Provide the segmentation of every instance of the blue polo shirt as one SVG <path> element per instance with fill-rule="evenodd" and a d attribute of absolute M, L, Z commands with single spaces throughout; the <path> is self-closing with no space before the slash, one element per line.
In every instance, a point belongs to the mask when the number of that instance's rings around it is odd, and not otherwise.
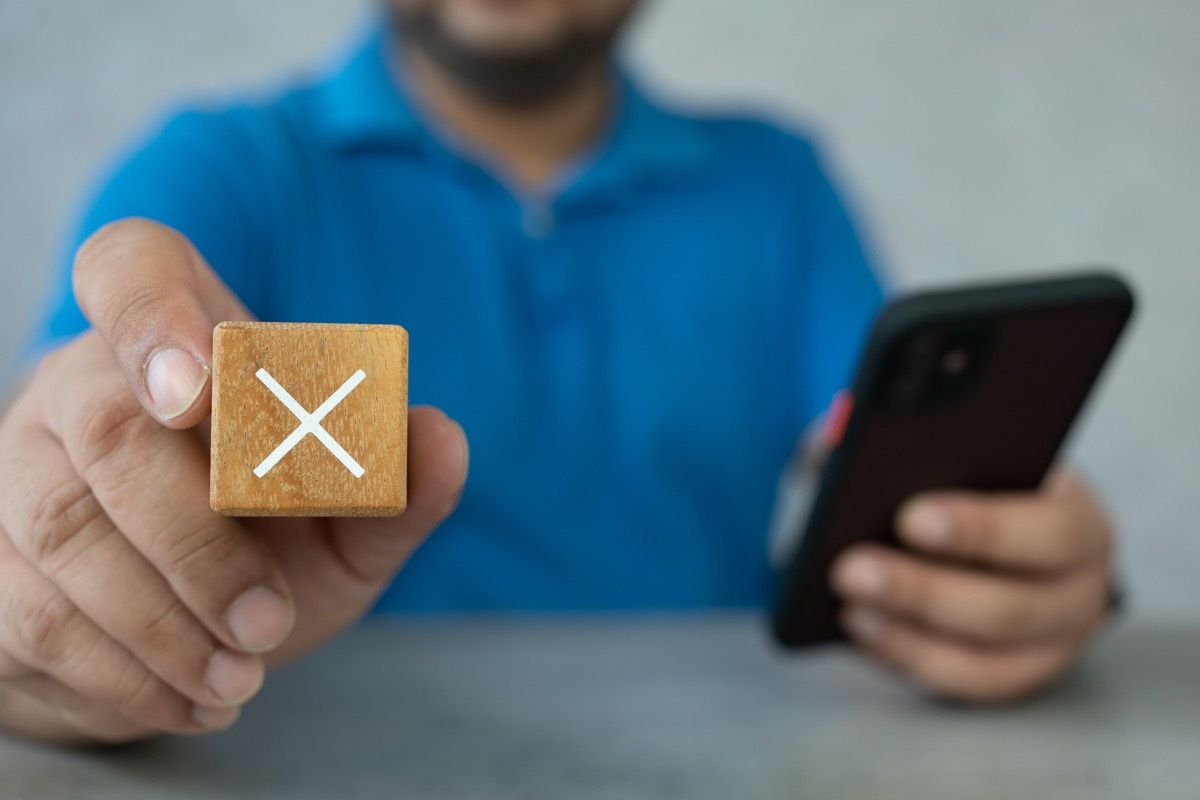
<path fill-rule="evenodd" d="M 499 174 L 425 119 L 388 70 L 388 38 L 379 29 L 330 75 L 266 98 L 176 112 L 109 174 L 82 219 L 70 250 L 105 222 L 134 215 L 156 219 L 183 232 L 260 320 L 395 323 L 411 333 L 410 401 L 438 405 L 463 424 L 471 443 L 471 470 L 460 507 L 404 567 L 378 605 L 385 611 L 672 609 L 761 605 L 771 589 L 765 542 L 779 476 L 804 429 L 844 383 L 882 293 L 850 219 L 810 141 L 762 120 L 681 113 L 658 105 L 620 76 L 618 105 L 602 142 L 542 197 L 522 197 Z M 45 347 L 88 326 L 70 295 L 67 258 L 38 341 Z"/>

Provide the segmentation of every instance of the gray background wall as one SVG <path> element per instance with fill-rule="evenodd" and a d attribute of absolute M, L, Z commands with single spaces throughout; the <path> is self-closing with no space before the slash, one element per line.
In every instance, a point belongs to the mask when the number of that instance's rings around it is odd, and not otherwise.
<path fill-rule="evenodd" d="M 762 105 L 819 128 L 833 148 L 845 184 L 865 213 L 880 251 L 902 287 L 1085 262 L 1121 264 L 1141 290 L 1142 316 L 1073 443 L 1073 456 L 1103 489 L 1123 530 L 1124 558 L 1140 613 L 1200 618 L 1200 541 L 1193 521 L 1200 467 L 1200 275 L 1194 258 L 1200 251 L 1200 109 L 1195 90 L 1200 73 L 1200 4 L 1186 0 L 763 0 L 657 0 L 630 40 L 631 57 L 658 86 L 695 101 Z M 0 364 L 9 365 L 45 285 L 63 227 L 87 180 L 110 153 L 171 99 L 268 81 L 323 58 L 350 36 L 366 16 L 367 0 L 52 0 L 1 0 L 0 5 Z"/>

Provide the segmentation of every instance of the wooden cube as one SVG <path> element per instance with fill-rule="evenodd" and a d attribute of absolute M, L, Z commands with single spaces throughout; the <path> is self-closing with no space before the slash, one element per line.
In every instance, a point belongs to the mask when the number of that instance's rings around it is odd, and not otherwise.
<path fill-rule="evenodd" d="M 385 516 L 399 514 L 406 506 L 408 335 L 402 327 L 385 325 L 222 322 L 214 330 L 212 370 L 211 505 L 215 512 L 231 516 Z"/>

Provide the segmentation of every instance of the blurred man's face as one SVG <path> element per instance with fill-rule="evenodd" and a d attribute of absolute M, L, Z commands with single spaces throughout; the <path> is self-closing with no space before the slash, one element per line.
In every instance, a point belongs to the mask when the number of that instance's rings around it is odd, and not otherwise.
<path fill-rule="evenodd" d="M 509 105 L 534 105 L 554 100 L 574 87 L 582 76 L 608 57 L 612 46 L 638 0 L 389 0 L 395 21 L 406 43 L 419 48 L 436 64 L 488 101 Z"/>

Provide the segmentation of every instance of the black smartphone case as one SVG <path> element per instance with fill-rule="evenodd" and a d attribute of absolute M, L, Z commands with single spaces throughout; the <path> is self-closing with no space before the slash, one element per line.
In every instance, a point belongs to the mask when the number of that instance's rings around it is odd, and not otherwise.
<path fill-rule="evenodd" d="M 1119 278 L 1102 272 L 1073 277 L 1023 282 L 914 295 L 892 303 L 877 319 L 852 389 L 855 404 L 841 441 L 829 456 L 803 535 L 782 576 L 773 619 L 774 638 L 785 647 L 801 647 L 843 638 L 837 615 L 841 604 L 828 585 L 831 565 L 846 547 L 864 541 L 895 542 L 894 517 L 903 502 L 919 492 L 951 488 L 987 491 L 1019 491 L 1039 488 L 1133 310 L 1133 294 Z M 972 375 L 956 390 L 923 407 L 904 407 L 904 369 L 920 339 L 943 334 L 959 337 L 978 352 Z"/>

